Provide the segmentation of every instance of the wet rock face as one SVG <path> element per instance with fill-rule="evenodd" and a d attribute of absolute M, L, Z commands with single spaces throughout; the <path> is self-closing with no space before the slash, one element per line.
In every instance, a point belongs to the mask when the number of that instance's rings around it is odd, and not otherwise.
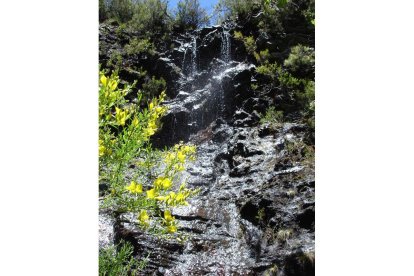
<path fill-rule="evenodd" d="M 188 241 L 182 244 L 176 241 L 161 240 L 142 232 L 134 223 L 132 215 L 118 216 L 113 224 L 115 240 L 125 239 L 134 245 L 136 257 L 142 258 L 150 254 L 149 263 L 142 275 L 282 275 L 287 276 L 314 275 L 315 190 L 314 169 L 307 162 L 301 146 L 292 149 L 292 145 L 300 145 L 307 133 L 307 127 L 297 123 L 285 123 L 276 129 L 260 125 L 260 117 L 272 101 L 268 96 L 252 90 L 251 83 L 255 80 L 254 65 L 238 61 L 226 61 L 235 45 L 229 45 L 223 27 L 215 26 L 197 31 L 191 36 L 176 37 L 175 48 L 170 51 L 168 57 L 160 61 L 166 74 L 176 74 L 169 72 L 175 70 L 180 77 L 175 83 L 176 90 L 170 92 L 171 99 L 165 103 L 169 113 L 162 119 L 163 127 L 153 138 L 153 144 L 161 148 L 182 141 L 195 143 L 198 149 L 197 160 L 190 164 L 184 176 L 189 187 L 202 189 L 198 195 L 189 201 L 190 206 L 175 208 L 173 214 L 179 222 L 181 231 L 189 235 Z M 296 158 L 291 158 L 294 150 Z"/>
<path fill-rule="evenodd" d="M 190 201 L 190 206 L 175 209 L 174 214 L 180 222 L 181 231 L 188 233 L 191 237 L 182 250 L 171 251 L 177 258 L 171 259 L 167 266 L 153 260 L 158 266 L 157 274 L 161 270 L 163 275 L 265 275 L 277 267 L 278 274 L 269 275 L 314 275 L 314 191 L 315 186 L 313 170 L 294 160 L 283 162 L 288 158 L 287 145 L 293 141 L 299 141 L 305 136 L 305 129 L 300 125 L 287 123 L 276 132 L 270 129 L 266 135 L 261 126 L 249 127 L 240 127 L 229 124 L 222 119 L 217 119 L 209 126 L 190 137 L 190 141 L 198 143 L 198 158 L 190 167 L 186 175 L 188 186 L 201 189 L 200 194 Z M 234 114 L 237 118 L 247 116 L 244 112 Z M 161 245 L 153 250 L 161 250 Z M 285 165 L 279 166 L 282 161 Z"/>

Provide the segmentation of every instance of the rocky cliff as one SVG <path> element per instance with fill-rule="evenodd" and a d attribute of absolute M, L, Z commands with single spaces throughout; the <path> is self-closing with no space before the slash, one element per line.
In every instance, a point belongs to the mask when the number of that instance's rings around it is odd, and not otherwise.
<path fill-rule="evenodd" d="M 123 239 L 132 243 L 135 249 L 134 254 L 140 257 L 150 256 L 144 274 L 169 275 L 314 275 L 315 201 L 315 185 L 313 161 L 309 159 L 305 142 L 313 139 L 313 130 L 301 120 L 300 113 L 287 109 L 287 119 L 276 128 L 259 122 L 269 105 L 292 106 L 292 101 L 282 90 L 266 88 L 264 76 L 257 73 L 255 62 L 247 56 L 242 42 L 234 39 L 234 31 L 247 27 L 228 22 L 222 25 L 205 28 L 189 33 L 172 35 L 163 47 L 153 55 L 143 54 L 127 55 L 123 47 L 135 34 L 104 23 L 100 27 L 100 62 L 106 68 L 114 51 L 123 56 L 120 77 L 126 82 L 132 82 L 140 77 L 139 70 L 143 67 L 149 74 L 166 79 L 169 99 L 165 103 L 168 107 L 168 113 L 163 119 L 163 128 L 153 137 L 153 144 L 158 147 L 169 146 L 180 141 L 191 142 L 197 145 L 198 157 L 184 176 L 189 187 L 201 188 L 201 192 L 189 202 L 191 206 L 176 208 L 174 213 L 181 226 L 181 231 L 188 234 L 188 240 L 183 243 L 158 239 L 143 232 L 131 222 L 128 215 L 121 215 L 114 218 L 102 213 L 100 218 L 101 246 Z M 266 45 L 273 45 L 279 42 L 262 34 L 257 42 Z M 279 56 L 286 56 L 286 46 L 280 46 Z M 289 45 L 285 39 L 279 45 Z"/>

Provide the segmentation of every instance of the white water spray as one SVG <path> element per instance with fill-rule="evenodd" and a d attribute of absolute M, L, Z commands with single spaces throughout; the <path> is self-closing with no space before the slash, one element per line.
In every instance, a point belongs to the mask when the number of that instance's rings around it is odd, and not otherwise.
<path fill-rule="evenodd" d="M 197 68 L 197 41 L 196 36 L 194 36 L 192 42 L 191 47 L 192 47 L 191 64 L 191 76 L 195 76 L 193 75 L 196 74 L 198 69 Z"/>
<path fill-rule="evenodd" d="M 221 53 L 221 58 L 226 64 L 229 63 L 229 62 L 231 58 L 231 46 L 230 35 L 228 31 L 224 30 L 223 30 L 222 34 Z"/>

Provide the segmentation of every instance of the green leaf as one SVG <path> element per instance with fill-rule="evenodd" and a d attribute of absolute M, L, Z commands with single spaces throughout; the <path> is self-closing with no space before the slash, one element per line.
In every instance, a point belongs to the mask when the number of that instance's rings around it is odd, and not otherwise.
<path fill-rule="evenodd" d="M 278 4 L 276 5 L 280 8 L 283 8 L 287 5 L 288 1 L 289 0 L 278 0 Z"/>

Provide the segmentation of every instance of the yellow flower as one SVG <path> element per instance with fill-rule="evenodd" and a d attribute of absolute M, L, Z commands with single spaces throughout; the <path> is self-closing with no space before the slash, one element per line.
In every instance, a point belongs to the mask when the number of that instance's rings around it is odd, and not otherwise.
<path fill-rule="evenodd" d="M 167 163 L 167 167 L 170 163 L 172 163 L 175 158 L 175 154 L 170 152 L 169 152 L 166 154 L 165 161 Z"/>
<path fill-rule="evenodd" d="M 164 201 L 168 199 L 168 196 L 158 196 L 154 198 L 157 200 Z"/>
<path fill-rule="evenodd" d="M 142 225 L 147 226 L 149 225 L 149 216 L 146 210 L 142 210 L 139 215 L 138 218 L 139 221 Z"/>
<path fill-rule="evenodd" d="M 171 187 L 172 185 L 172 180 L 168 178 L 165 178 L 162 183 L 162 187 L 165 189 L 167 189 Z"/>
<path fill-rule="evenodd" d="M 154 133 L 155 135 L 155 131 L 154 130 L 150 128 L 146 128 L 144 132 L 145 136 L 148 137 L 153 135 Z"/>
<path fill-rule="evenodd" d="M 115 80 L 111 80 L 113 81 L 109 83 L 109 85 L 111 90 L 115 90 L 117 87 L 117 82 Z"/>
<path fill-rule="evenodd" d="M 195 146 L 191 146 L 187 145 L 183 147 L 183 150 L 185 154 L 194 154 L 196 152 L 196 148 Z"/>
<path fill-rule="evenodd" d="M 149 110 L 152 110 L 154 107 L 154 105 L 152 101 L 149 105 Z"/>
<path fill-rule="evenodd" d="M 142 184 L 138 184 L 134 181 L 131 181 L 130 185 L 125 188 L 131 192 L 131 193 L 135 193 L 140 194 L 144 191 L 143 190 Z"/>
<path fill-rule="evenodd" d="M 184 200 L 188 197 L 187 196 L 180 192 L 181 193 L 178 193 L 175 200 L 176 202 L 176 204 L 188 206 L 188 202 Z"/>
<path fill-rule="evenodd" d="M 116 108 L 116 115 L 115 115 L 117 122 L 119 125 L 124 126 L 125 124 L 125 122 L 127 118 L 127 110 L 123 111 L 117 107 Z"/>
<path fill-rule="evenodd" d="M 175 192 L 173 192 L 171 191 L 168 196 L 167 203 L 167 204 L 172 206 L 176 205 L 175 200 L 176 195 Z"/>
<path fill-rule="evenodd" d="M 157 128 L 155 121 L 151 120 L 148 124 L 148 127 L 154 130 L 154 131 L 158 129 Z"/>
<path fill-rule="evenodd" d="M 172 180 L 166 177 L 159 177 L 155 180 L 154 185 L 157 188 L 169 189 L 172 185 Z"/>
<path fill-rule="evenodd" d="M 162 188 L 165 190 L 166 190 L 172 186 L 172 181 L 168 177 L 160 176 L 155 180 L 154 185 L 155 187 Z"/>
<path fill-rule="evenodd" d="M 164 109 L 161 107 L 159 106 L 155 108 L 156 113 L 160 114 L 164 112 Z"/>
<path fill-rule="evenodd" d="M 106 150 L 105 146 L 103 144 L 103 140 L 99 140 L 99 156 L 103 156 L 105 154 Z"/>
<path fill-rule="evenodd" d="M 155 121 L 151 119 L 148 123 L 148 125 L 146 129 L 144 131 L 145 136 L 149 137 L 150 136 L 154 135 L 156 130 L 157 130 L 157 127 Z"/>
<path fill-rule="evenodd" d="M 173 233 L 177 232 L 177 227 L 175 225 L 171 225 L 167 227 L 167 230 L 169 233 Z"/>
<path fill-rule="evenodd" d="M 147 198 L 150 199 L 154 199 L 156 197 L 156 193 L 155 189 L 151 189 L 147 191 Z"/>
<path fill-rule="evenodd" d="M 164 218 L 168 224 L 169 223 L 170 223 L 176 219 L 171 215 L 171 211 L 169 210 L 165 210 L 164 213 Z"/>
<path fill-rule="evenodd" d="M 181 151 L 178 151 L 177 153 L 177 157 L 180 162 L 183 163 L 185 162 L 185 158 L 186 158 L 185 154 Z"/>
<path fill-rule="evenodd" d="M 100 79 L 101 82 L 103 86 L 106 86 L 107 83 L 107 79 L 105 75 L 102 75 Z"/>
<path fill-rule="evenodd" d="M 99 154 L 100 158 L 101 156 L 105 155 L 105 150 L 106 150 L 105 146 L 101 145 L 100 147 L 99 145 Z"/>
<path fill-rule="evenodd" d="M 176 197 L 176 201 L 179 202 L 183 201 L 185 198 L 183 194 L 182 193 L 178 193 Z"/>
<path fill-rule="evenodd" d="M 139 123 L 138 119 L 139 118 L 135 117 L 132 122 L 133 126 L 137 127 Z"/>

